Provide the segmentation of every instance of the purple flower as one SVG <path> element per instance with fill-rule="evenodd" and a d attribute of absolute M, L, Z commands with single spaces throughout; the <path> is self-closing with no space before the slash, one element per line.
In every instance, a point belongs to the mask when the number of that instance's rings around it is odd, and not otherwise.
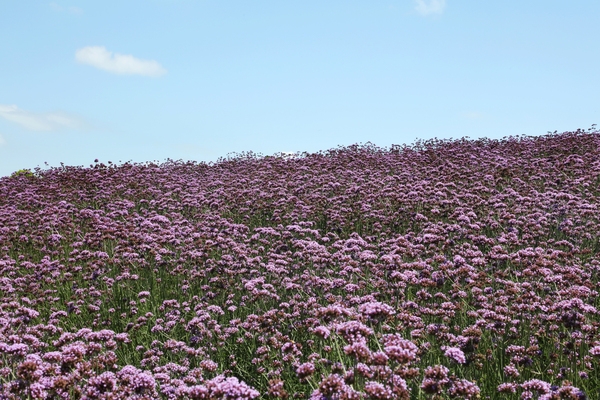
<path fill-rule="evenodd" d="M 297 367 L 296 371 L 297 375 L 300 379 L 303 379 L 307 377 L 312 375 L 315 371 L 315 367 L 313 363 L 309 362 L 305 363 L 304 363 Z"/>
<path fill-rule="evenodd" d="M 474 383 L 463 379 L 453 381 L 453 382 L 448 391 L 449 394 L 454 397 L 462 396 L 462 398 L 467 399 L 472 399 L 479 398 L 480 392 L 480 388 Z"/>
<path fill-rule="evenodd" d="M 378 382 L 370 381 L 365 383 L 365 393 L 372 399 L 381 400 L 385 400 L 390 399 L 395 397 L 393 391 L 388 387 Z"/>
<path fill-rule="evenodd" d="M 330 335 L 330 331 L 327 327 L 323 326 L 319 326 L 313 329 L 313 333 L 325 339 L 327 339 Z"/>
<path fill-rule="evenodd" d="M 117 388 L 117 379 L 114 373 L 107 371 L 97 376 L 90 378 L 84 391 L 89 398 L 96 398 L 103 394 L 113 392 L 113 390 Z"/>
<path fill-rule="evenodd" d="M 360 313 L 369 318 L 374 319 L 382 319 L 388 316 L 395 314 L 394 309 L 390 306 L 384 303 L 378 302 L 369 302 L 361 305 L 358 309 Z"/>
<path fill-rule="evenodd" d="M 205 384 L 211 390 L 211 398 L 217 398 L 227 400 L 246 400 L 253 399 L 260 396 L 259 392 L 242 381 L 239 381 L 238 378 L 234 377 L 225 378 L 223 375 L 219 375 Z"/>
<path fill-rule="evenodd" d="M 466 360 L 465 355 L 462 350 L 456 347 L 450 347 L 444 346 L 443 345 L 442 350 L 444 350 L 444 355 L 452 360 L 457 363 L 461 364 L 465 364 Z"/>
<path fill-rule="evenodd" d="M 600 357 L 600 345 L 592 347 L 589 351 L 590 353 L 591 354 L 596 357 Z"/>

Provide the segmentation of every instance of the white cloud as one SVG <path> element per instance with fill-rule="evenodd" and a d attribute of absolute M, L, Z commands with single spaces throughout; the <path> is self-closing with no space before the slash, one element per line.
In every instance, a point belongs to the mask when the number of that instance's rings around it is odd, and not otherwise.
<path fill-rule="evenodd" d="M 0 133 L 0 146 L 4 145 L 6 142 L 2 135 Z"/>
<path fill-rule="evenodd" d="M 437 14 L 441 14 L 444 9 L 446 4 L 446 0 L 415 0 L 416 4 L 415 8 L 417 12 L 418 12 L 422 15 Z"/>
<path fill-rule="evenodd" d="M 27 111 L 20 109 L 15 105 L 4 105 L 0 104 L 0 117 L 12 122 L 16 123 L 29 130 L 36 131 L 55 131 L 66 128 L 75 129 L 82 128 L 84 124 L 79 118 L 74 117 L 62 112 L 42 113 L 36 113 Z"/>
<path fill-rule="evenodd" d="M 75 56 L 76 60 L 80 63 L 90 65 L 103 70 L 118 74 L 136 74 L 145 76 L 156 77 L 163 75 L 167 72 L 157 61 L 151 60 L 144 60 L 136 58 L 131 55 L 125 55 L 116 53 L 114 54 L 102 46 L 89 46 L 77 50 Z"/>
<path fill-rule="evenodd" d="M 82 15 L 84 10 L 79 7 L 72 6 L 68 7 L 64 7 L 60 5 L 55 2 L 48 3 L 52 9 L 56 11 L 62 12 L 63 11 L 67 11 L 72 14 L 77 15 Z"/>
<path fill-rule="evenodd" d="M 485 115 L 479 112 L 468 112 L 464 114 L 464 117 L 468 119 L 473 120 L 483 119 L 485 116 Z"/>

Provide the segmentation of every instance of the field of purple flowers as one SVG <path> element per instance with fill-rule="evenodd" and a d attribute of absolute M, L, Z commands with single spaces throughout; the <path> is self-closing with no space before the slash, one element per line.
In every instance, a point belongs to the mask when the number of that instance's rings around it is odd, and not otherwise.
<path fill-rule="evenodd" d="M 211 164 L 177 162 L 69 167 L 18 173 L 0 179 L 0 398 L 5 399 L 493 399 L 595 399 L 600 391 L 599 279 L 600 271 L 600 132 L 592 129 L 536 137 L 509 137 L 502 140 L 430 140 L 384 150 L 368 144 L 297 156 L 258 157 L 249 152 Z"/>

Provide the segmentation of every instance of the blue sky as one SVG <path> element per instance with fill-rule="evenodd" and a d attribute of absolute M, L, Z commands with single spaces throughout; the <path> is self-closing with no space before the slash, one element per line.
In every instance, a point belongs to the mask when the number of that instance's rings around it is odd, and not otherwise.
<path fill-rule="evenodd" d="M 369 141 L 381 147 L 432 138 L 500 138 L 512 135 L 542 135 L 549 131 L 569 131 L 600 123 L 600 47 L 600 1 L 483 1 L 479 0 L 265 1 L 192 0 L 18 1 L 0 0 L 0 143 L 0 177 L 22 168 L 64 165 L 88 165 L 96 159 L 105 162 L 182 160 L 214 161 L 233 152 L 253 151 L 268 155 L 280 152 L 315 151 Z"/>

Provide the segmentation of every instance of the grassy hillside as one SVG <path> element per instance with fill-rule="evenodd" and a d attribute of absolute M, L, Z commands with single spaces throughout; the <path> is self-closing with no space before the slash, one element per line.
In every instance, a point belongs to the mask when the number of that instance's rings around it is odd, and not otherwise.
<path fill-rule="evenodd" d="M 12 399 L 258 399 L 587 399 L 600 392 L 599 280 L 600 268 L 600 131 L 577 132 L 495 140 L 433 140 L 386 149 L 364 144 L 297 156 L 258 157 L 249 152 L 211 164 L 171 161 L 161 164 L 94 165 L 19 172 L 0 181 L 0 397 Z"/>

